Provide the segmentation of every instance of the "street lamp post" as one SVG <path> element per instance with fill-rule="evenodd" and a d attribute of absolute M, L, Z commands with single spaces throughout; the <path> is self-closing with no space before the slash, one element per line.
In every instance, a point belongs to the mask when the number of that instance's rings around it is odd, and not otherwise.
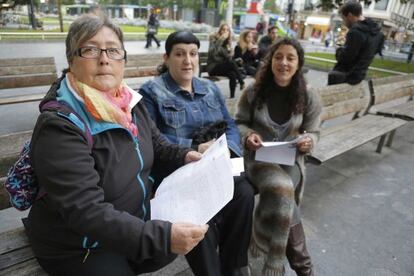
<path fill-rule="evenodd" d="M 226 16 L 226 22 L 231 29 L 233 25 L 233 23 L 232 25 L 233 21 L 233 11 L 234 1 L 232 0 L 228 0 L 228 4 Z"/>
<path fill-rule="evenodd" d="M 36 29 L 35 19 L 34 10 L 34 5 L 33 0 L 30 0 L 29 4 L 29 8 L 28 10 L 29 14 L 27 15 L 29 15 L 29 19 L 32 26 L 32 29 Z"/>
<path fill-rule="evenodd" d="M 63 26 L 63 20 L 61 8 L 62 8 L 61 5 L 61 0 L 57 0 L 58 10 L 58 14 L 59 20 L 60 30 L 63 34 L 64 31 Z"/>
<path fill-rule="evenodd" d="M 173 20 L 177 20 L 177 16 L 176 18 L 178 8 L 176 3 L 174 0 L 173 7 Z"/>
<path fill-rule="evenodd" d="M 294 15 L 293 17 L 294 11 L 294 0 L 289 0 L 288 2 L 288 6 L 287 13 L 288 17 L 287 24 L 288 24 L 291 29 L 292 27 L 293 21 L 294 17 L 293 19 Z"/>

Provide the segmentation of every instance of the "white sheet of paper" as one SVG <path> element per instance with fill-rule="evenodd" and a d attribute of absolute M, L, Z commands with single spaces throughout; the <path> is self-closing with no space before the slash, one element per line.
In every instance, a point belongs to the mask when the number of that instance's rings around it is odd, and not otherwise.
<path fill-rule="evenodd" d="M 266 162 L 286 165 L 293 166 L 295 161 L 296 153 L 296 140 L 286 142 L 263 142 L 261 147 L 256 151 L 255 160 L 260 161 Z"/>
<path fill-rule="evenodd" d="M 240 176 L 241 173 L 244 172 L 244 161 L 243 157 L 239 157 L 237 158 L 232 158 L 230 159 L 232 164 L 232 175 L 235 176 Z"/>
<path fill-rule="evenodd" d="M 172 222 L 187 222 L 197 224 L 205 224 L 227 204 L 232 199 L 234 191 L 234 184 L 231 163 L 229 156 L 225 135 L 223 135 L 203 154 L 203 158 L 197 162 L 193 162 L 182 167 L 163 180 L 154 197 L 151 201 L 151 219 L 165 220 Z"/>

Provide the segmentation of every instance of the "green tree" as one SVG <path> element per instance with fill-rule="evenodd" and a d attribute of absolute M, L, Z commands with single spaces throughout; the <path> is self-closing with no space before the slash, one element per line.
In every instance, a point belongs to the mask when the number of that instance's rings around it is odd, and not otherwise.
<path fill-rule="evenodd" d="M 332 9 L 337 8 L 344 4 L 345 1 L 343 0 L 320 0 L 320 2 L 315 6 L 319 8 L 320 8 L 324 11 L 332 11 Z M 369 4 L 373 3 L 371 2 L 373 1 L 378 2 L 381 0 L 363 0 L 358 2 Z M 400 0 L 401 4 L 402 3 L 414 2 L 414 0 Z"/>
<path fill-rule="evenodd" d="M 234 3 L 234 7 L 242 8 L 246 8 L 247 2 L 246 0 L 235 0 Z"/>
<path fill-rule="evenodd" d="M 265 10 L 269 10 L 273 13 L 279 14 L 277 13 L 282 13 L 278 6 L 276 5 L 276 1 L 274 0 L 269 0 L 265 1 L 263 8 Z"/>

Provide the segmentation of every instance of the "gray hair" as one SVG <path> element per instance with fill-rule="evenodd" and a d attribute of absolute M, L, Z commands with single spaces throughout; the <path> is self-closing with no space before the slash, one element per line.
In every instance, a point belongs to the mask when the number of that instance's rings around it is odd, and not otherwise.
<path fill-rule="evenodd" d="M 66 55 L 68 63 L 70 64 L 76 54 L 77 49 L 85 42 L 90 39 L 98 33 L 103 27 L 107 27 L 114 31 L 121 43 L 123 50 L 124 48 L 123 33 L 119 27 L 110 21 L 110 20 L 107 16 L 102 14 L 98 16 L 91 14 L 85 14 L 76 19 L 70 26 L 68 34 L 66 38 Z"/>

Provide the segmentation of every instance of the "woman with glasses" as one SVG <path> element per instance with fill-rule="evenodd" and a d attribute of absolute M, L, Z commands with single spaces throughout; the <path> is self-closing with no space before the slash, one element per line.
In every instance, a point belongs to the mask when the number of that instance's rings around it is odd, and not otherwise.
<path fill-rule="evenodd" d="M 37 121 L 31 142 L 31 161 L 40 188 L 39 197 L 31 208 L 26 226 L 33 250 L 41 266 L 50 275 L 130 275 L 154 271 L 168 264 L 179 254 L 186 254 L 204 238 L 208 225 L 183 224 L 149 220 L 151 187 L 149 174 L 153 166 L 159 166 L 170 173 L 181 165 L 201 158 L 197 152 L 170 144 L 161 136 L 143 105 L 140 95 L 128 87 L 122 80 L 127 55 L 123 43 L 122 31 L 105 17 L 85 15 L 72 22 L 66 41 L 66 54 L 69 67 L 52 86 L 40 105 L 49 107 L 41 113 Z"/>

